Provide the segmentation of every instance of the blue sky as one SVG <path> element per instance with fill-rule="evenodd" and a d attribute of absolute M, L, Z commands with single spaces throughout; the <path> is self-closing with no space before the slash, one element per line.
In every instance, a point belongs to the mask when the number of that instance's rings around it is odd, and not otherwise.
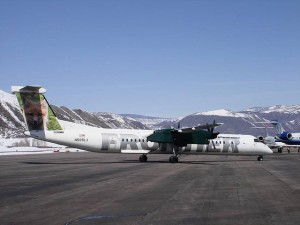
<path fill-rule="evenodd" d="M 225 0 L 135 0 L 57 0 L 52 1 L 40 0 L 0 0 L 0 89 L 9 92 L 12 85 L 23 85 L 36 84 L 44 86 L 47 90 L 47 98 L 50 103 L 75 108 L 80 108 L 93 112 L 131 113 L 165 117 L 184 116 L 197 112 L 223 108 L 236 111 L 251 107 L 281 104 L 288 105 L 299 104 L 300 92 L 300 1 L 286 0 Z"/>

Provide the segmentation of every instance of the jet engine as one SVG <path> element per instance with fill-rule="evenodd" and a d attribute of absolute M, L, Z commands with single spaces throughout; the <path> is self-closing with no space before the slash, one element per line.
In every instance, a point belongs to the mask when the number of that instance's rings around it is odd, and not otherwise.
<path fill-rule="evenodd" d="M 280 139 L 284 140 L 288 140 L 292 139 L 292 134 L 288 132 L 284 132 L 280 134 L 279 137 Z"/>
<path fill-rule="evenodd" d="M 264 139 L 266 139 L 262 136 L 258 136 L 258 141 L 260 142 L 264 142 Z"/>

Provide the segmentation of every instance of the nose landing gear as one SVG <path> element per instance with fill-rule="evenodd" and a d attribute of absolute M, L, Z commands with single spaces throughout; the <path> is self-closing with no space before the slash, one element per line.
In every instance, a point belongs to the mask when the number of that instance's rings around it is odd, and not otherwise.
<path fill-rule="evenodd" d="M 263 157 L 264 156 L 260 155 L 257 157 L 257 161 L 263 161 Z"/>

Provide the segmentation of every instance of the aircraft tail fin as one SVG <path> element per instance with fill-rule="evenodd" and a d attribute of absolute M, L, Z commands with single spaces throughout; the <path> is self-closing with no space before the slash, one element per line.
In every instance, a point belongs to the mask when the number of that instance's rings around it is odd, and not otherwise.
<path fill-rule="evenodd" d="M 282 124 L 277 121 L 279 120 L 274 120 L 270 121 L 270 124 L 273 125 L 276 130 L 276 134 L 281 134 L 285 132 L 285 131 L 282 125 L 280 125 Z"/>
<path fill-rule="evenodd" d="M 12 91 L 16 96 L 27 127 L 27 131 L 44 131 L 46 130 L 51 131 L 58 130 L 62 130 L 62 128 L 58 121 L 58 120 L 54 112 L 43 94 L 47 91 L 45 89 L 39 86 L 12 86 Z"/>

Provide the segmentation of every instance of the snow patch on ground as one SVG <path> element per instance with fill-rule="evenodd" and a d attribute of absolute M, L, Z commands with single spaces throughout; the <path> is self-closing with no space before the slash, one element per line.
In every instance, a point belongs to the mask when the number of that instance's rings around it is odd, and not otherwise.
<path fill-rule="evenodd" d="M 41 154 L 60 153 L 81 152 L 85 152 L 87 151 L 77 149 L 69 148 L 47 148 L 29 147 L 10 147 L 0 146 L 0 158 L 1 156 L 12 155 L 18 155 L 37 154 Z"/>
<path fill-rule="evenodd" d="M 68 148 L 64 146 L 52 143 L 40 141 L 30 138 L 11 138 L 7 139 L 3 138 L 0 138 L 0 156 L 9 155 L 17 155 L 32 154 L 59 153 L 64 152 L 62 153 L 75 152 L 86 152 L 86 151 L 78 149 L 72 148 Z M 40 146 L 33 146 L 31 145 L 37 144 Z M 24 145 L 30 145 L 28 146 L 22 146 Z"/>

